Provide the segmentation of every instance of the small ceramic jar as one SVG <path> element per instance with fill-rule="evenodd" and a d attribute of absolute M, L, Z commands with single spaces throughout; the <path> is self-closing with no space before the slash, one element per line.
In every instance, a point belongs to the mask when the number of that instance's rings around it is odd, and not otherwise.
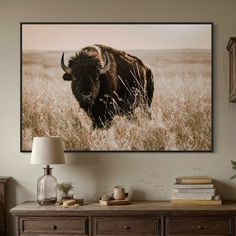
<path fill-rule="evenodd" d="M 126 198 L 127 194 L 126 195 L 124 187 L 120 186 L 115 186 L 113 192 L 113 198 L 116 200 L 122 200 Z"/>

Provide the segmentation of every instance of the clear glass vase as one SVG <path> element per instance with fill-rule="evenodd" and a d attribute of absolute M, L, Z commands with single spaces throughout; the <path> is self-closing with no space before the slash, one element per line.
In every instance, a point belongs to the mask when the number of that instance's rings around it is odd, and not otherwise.
<path fill-rule="evenodd" d="M 53 204 L 57 202 L 57 179 L 51 174 L 52 172 L 52 168 L 51 168 L 47 165 L 46 169 L 45 167 L 44 170 L 44 175 L 39 178 L 37 182 L 37 202 L 41 205 L 48 205 Z"/>

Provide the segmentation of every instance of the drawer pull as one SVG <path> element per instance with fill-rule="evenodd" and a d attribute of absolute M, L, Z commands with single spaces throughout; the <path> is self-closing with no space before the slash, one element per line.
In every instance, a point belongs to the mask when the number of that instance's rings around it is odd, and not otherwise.
<path fill-rule="evenodd" d="M 57 230 L 57 226 L 56 225 L 52 225 L 51 228 L 51 229 L 56 230 Z"/>
<path fill-rule="evenodd" d="M 202 225 L 198 225 L 197 228 L 201 230 L 205 229 L 204 228 Z"/>
<path fill-rule="evenodd" d="M 130 227 L 126 225 L 125 224 L 124 229 L 128 229 L 126 230 L 130 229 Z"/>

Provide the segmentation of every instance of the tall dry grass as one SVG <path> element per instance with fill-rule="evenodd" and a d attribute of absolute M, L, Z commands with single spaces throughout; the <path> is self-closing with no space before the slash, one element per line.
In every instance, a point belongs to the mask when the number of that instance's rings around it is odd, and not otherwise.
<path fill-rule="evenodd" d="M 24 53 L 23 58 L 23 76 L 22 135 L 23 150 L 31 150 L 32 138 L 36 136 L 58 135 L 64 138 L 66 150 L 150 150 L 165 151 L 184 150 L 188 151 L 211 150 L 211 68 L 210 53 L 206 51 L 138 51 L 132 53 L 137 55 L 149 64 L 154 74 L 155 84 L 155 88 L 153 102 L 151 108 L 152 118 L 151 121 L 147 113 L 140 108 L 136 109 L 135 114 L 135 118 L 133 121 L 124 116 L 116 116 L 114 119 L 110 128 L 104 130 L 91 128 L 91 121 L 80 107 L 71 92 L 70 82 L 63 81 L 62 76 L 63 73 L 59 65 L 61 52 L 32 52 Z"/>

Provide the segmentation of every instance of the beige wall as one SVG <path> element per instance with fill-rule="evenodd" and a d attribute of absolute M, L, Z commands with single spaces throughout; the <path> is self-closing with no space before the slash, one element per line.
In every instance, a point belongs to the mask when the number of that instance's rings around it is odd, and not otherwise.
<path fill-rule="evenodd" d="M 29 164 L 30 155 L 19 153 L 20 143 L 20 21 L 28 21 L 76 22 L 85 21 L 180 21 L 184 22 L 193 21 L 211 21 L 215 23 L 214 32 L 214 101 L 215 149 L 214 153 L 120 153 L 69 154 L 65 155 L 70 165 L 54 166 L 54 173 L 60 181 L 69 180 L 75 183 L 75 194 L 88 200 L 96 200 L 101 193 L 111 190 L 115 184 L 123 184 L 128 189 L 133 190 L 134 199 L 169 199 L 171 195 L 171 186 L 175 177 L 181 175 L 191 175 L 208 174 L 217 179 L 219 190 L 225 198 L 236 198 L 236 182 L 228 179 L 233 173 L 230 164 L 230 159 L 236 159 L 235 153 L 236 149 L 236 128 L 235 124 L 236 112 L 236 104 L 228 104 L 228 56 L 225 48 L 230 36 L 236 36 L 236 19 L 235 14 L 236 0 L 148 0 L 144 1 L 138 0 L 83 0 L 20 0 L 0 0 L 0 66 L 1 70 L 0 83 L 0 105 L 1 109 L 0 120 L 0 175 L 12 176 L 14 180 L 10 183 L 9 203 L 10 207 L 26 200 L 34 200 L 36 196 L 36 180 L 42 173 L 42 166 L 33 166 Z M 10 227 L 9 235 L 13 235 L 13 227 Z M 9 216 L 9 225 L 14 221 Z"/>

